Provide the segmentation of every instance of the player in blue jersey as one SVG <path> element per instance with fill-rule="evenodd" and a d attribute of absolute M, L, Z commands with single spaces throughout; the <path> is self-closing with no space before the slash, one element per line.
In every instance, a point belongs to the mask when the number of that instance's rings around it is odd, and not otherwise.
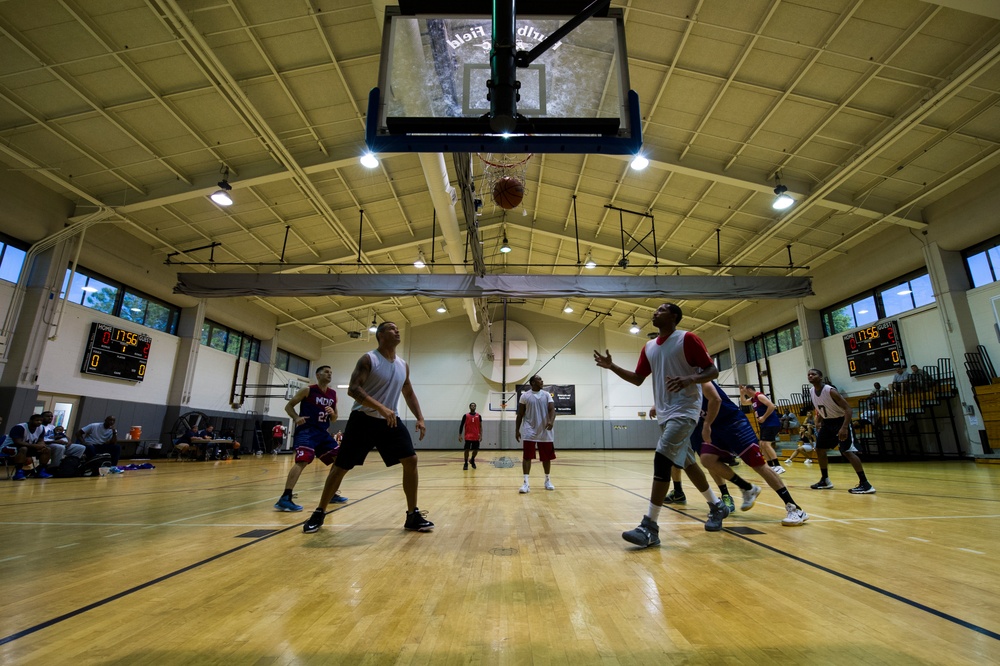
<path fill-rule="evenodd" d="M 759 429 L 759 445 L 763 455 L 768 464 L 776 474 L 782 474 L 786 472 L 781 466 L 773 445 L 781 429 L 781 421 L 774 403 L 762 393 L 758 392 L 752 384 L 740 385 L 740 399 L 742 405 L 749 405 L 753 408 Z"/>
<path fill-rule="evenodd" d="M 292 497 L 293 490 L 303 470 L 317 457 L 328 466 L 336 460 L 339 444 L 329 431 L 330 424 L 338 419 L 336 391 L 330 388 L 332 373 L 330 366 L 323 365 L 316 369 L 317 384 L 311 385 L 302 389 L 286 404 L 285 411 L 293 420 L 296 425 L 294 436 L 295 448 L 295 462 L 288 475 L 284 491 L 281 497 L 274 506 L 278 511 L 297 512 L 302 510 L 302 506 L 294 503 Z M 346 502 L 347 498 L 337 495 L 332 499 L 336 502 Z M 299 409 L 298 415 L 295 411 L 297 405 Z"/>
<path fill-rule="evenodd" d="M 786 526 L 802 525 L 809 516 L 795 503 L 785 485 L 763 459 L 755 433 L 739 406 L 735 404 L 715 382 L 702 383 L 702 400 L 703 415 L 692 436 L 692 444 L 700 439 L 700 458 L 702 465 L 716 476 L 731 481 L 741 489 L 743 497 L 742 512 L 752 508 L 761 489 L 738 476 L 724 461 L 732 456 L 738 456 L 763 478 L 781 499 L 785 506 L 787 515 L 782 524 Z"/>

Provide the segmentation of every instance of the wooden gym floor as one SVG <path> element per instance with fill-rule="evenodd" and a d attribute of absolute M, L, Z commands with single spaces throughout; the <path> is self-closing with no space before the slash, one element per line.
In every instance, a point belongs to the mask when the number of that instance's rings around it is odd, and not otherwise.
<path fill-rule="evenodd" d="M 778 497 L 766 488 L 753 510 L 727 519 L 725 532 L 706 533 L 702 524 L 707 508 L 687 482 L 688 505 L 660 514 L 662 546 L 638 551 L 620 538 L 621 531 L 634 527 L 646 509 L 653 454 L 648 451 L 561 451 L 553 466 L 554 492 L 545 492 L 537 462 L 530 495 L 517 494 L 522 479 L 516 452 L 482 452 L 477 470 L 462 471 L 460 452 L 420 452 L 420 506 L 438 527 L 430 534 L 405 532 L 399 468 L 384 469 L 376 454 L 345 478 L 346 505 L 338 505 L 319 534 L 304 535 L 300 526 L 317 500 L 326 471 L 316 463 L 304 472 L 297 491 L 304 513 L 278 513 L 272 509 L 292 460 L 288 455 L 212 463 L 156 461 L 157 468 L 94 479 L 0 482 L 0 496 L 6 508 L 0 527 L 0 662 L 15 664 L 712 664 L 980 664 L 1000 661 L 1000 466 L 965 462 L 868 464 L 877 495 L 848 495 L 857 478 L 846 463 L 831 466 L 835 491 L 809 491 L 819 472 L 798 462 L 783 478 L 812 519 L 803 527 L 784 528 Z M 514 469 L 490 464 L 503 453 L 516 460 Z"/>

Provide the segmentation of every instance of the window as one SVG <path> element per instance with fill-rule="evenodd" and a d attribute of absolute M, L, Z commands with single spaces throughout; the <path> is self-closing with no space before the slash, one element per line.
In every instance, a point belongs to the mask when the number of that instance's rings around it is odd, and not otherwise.
<path fill-rule="evenodd" d="M 928 272 L 917 272 L 879 286 L 869 292 L 865 292 L 821 312 L 825 335 L 829 336 L 859 327 L 935 302 Z"/>
<path fill-rule="evenodd" d="M 732 366 L 732 363 L 730 350 L 726 349 L 719 352 L 713 356 L 713 359 L 717 368 L 721 371 L 729 370 Z"/>
<path fill-rule="evenodd" d="M 800 329 L 798 323 L 791 323 L 763 334 L 745 343 L 748 363 L 754 361 L 801 346 L 802 340 Z"/>
<path fill-rule="evenodd" d="M 237 356 L 254 361 L 259 361 L 260 341 L 252 337 L 241 333 L 206 318 L 203 323 L 201 337 L 201 344 Z"/>
<path fill-rule="evenodd" d="M 79 266 L 73 274 L 72 284 L 69 283 L 71 272 L 68 268 L 64 281 L 63 294 L 68 293 L 67 300 L 151 328 L 175 335 L 180 315 L 180 308 L 141 293 Z"/>
<path fill-rule="evenodd" d="M 973 247 L 963 253 L 972 286 L 977 287 L 1000 280 L 1000 236 Z"/>
<path fill-rule="evenodd" d="M 309 377 L 309 360 L 282 349 L 278 348 L 276 353 L 275 364 L 276 368 L 290 372 L 299 376 Z"/>
<path fill-rule="evenodd" d="M 0 234 L 0 280 L 16 283 L 18 280 L 25 260 L 27 247 Z"/>
<path fill-rule="evenodd" d="M 147 296 L 125 289 L 119 311 L 119 317 L 155 329 L 175 334 L 179 318 L 180 312 L 179 308 L 166 304 Z"/>

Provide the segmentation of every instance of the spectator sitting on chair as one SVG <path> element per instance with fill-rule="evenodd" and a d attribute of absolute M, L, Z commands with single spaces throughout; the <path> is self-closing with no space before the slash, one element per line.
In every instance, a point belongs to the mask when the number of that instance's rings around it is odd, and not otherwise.
<path fill-rule="evenodd" d="M 203 445 L 204 460 L 216 460 L 220 459 L 221 449 L 220 442 L 216 440 L 216 435 L 214 431 L 214 425 L 209 424 L 197 434 Z"/>
<path fill-rule="evenodd" d="M 881 387 L 880 382 L 874 382 L 873 388 L 868 396 L 869 400 L 883 398 L 888 396 L 889 392 Z"/>
<path fill-rule="evenodd" d="M 38 458 L 39 464 L 33 471 L 31 475 L 45 479 L 53 477 L 46 470 L 50 460 L 50 448 L 44 444 L 44 428 L 41 414 L 32 414 L 26 423 L 15 425 L 3 441 L 3 446 L 16 448 L 16 455 L 14 460 L 15 470 L 12 480 L 23 480 L 27 477 L 22 467 L 27 463 L 29 455 Z"/>
<path fill-rule="evenodd" d="M 83 460 L 86 455 L 86 448 L 84 445 L 70 441 L 64 427 L 60 425 L 54 427 L 45 434 L 45 444 L 51 449 L 51 467 L 58 467 L 66 455 L 77 457 Z M 43 412 L 43 426 L 45 423 L 45 415 L 51 412 Z"/>
<path fill-rule="evenodd" d="M 192 429 L 188 429 L 179 437 L 174 442 L 174 447 L 170 454 L 172 458 L 176 450 L 178 460 L 185 456 L 194 459 L 196 459 L 202 455 L 201 450 L 201 446 L 204 442 L 199 431 Z"/>
<path fill-rule="evenodd" d="M 894 393 L 903 393 L 910 376 L 909 372 L 905 366 L 898 367 L 892 379 L 892 388 Z"/>
<path fill-rule="evenodd" d="M 799 427 L 799 441 L 796 450 L 783 463 L 790 466 L 801 453 L 805 460 L 805 464 L 813 464 L 809 454 L 814 449 L 815 441 L 815 431 L 813 425 L 803 425 Z"/>
<path fill-rule="evenodd" d="M 108 453 L 111 457 L 111 466 L 117 466 L 121 453 L 121 447 L 117 442 L 117 433 L 114 427 L 116 420 L 114 416 L 107 416 L 103 422 L 91 423 L 78 431 L 77 438 L 86 448 L 88 458 L 92 457 L 98 453 Z"/>
<path fill-rule="evenodd" d="M 909 379 L 909 385 L 914 389 L 922 389 L 930 387 L 931 383 L 930 376 L 915 364 L 910 366 Z"/>

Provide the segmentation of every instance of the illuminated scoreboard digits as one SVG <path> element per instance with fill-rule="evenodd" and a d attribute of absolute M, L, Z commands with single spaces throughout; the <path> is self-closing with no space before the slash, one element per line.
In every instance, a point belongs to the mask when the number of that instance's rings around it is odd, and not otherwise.
<path fill-rule="evenodd" d="M 894 320 L 875 324 L 843 336 L 850 377 L 890 371 L 905 364 L 905 358 L 898 332 L 898 323 Z"/>
<path fill-rule="evenodd" d="M 81 372 L 85 373 L 134 381 L 140 381 L 144 379 L 152 340 L 150 336 L 129 331 L 105 323 L 93 322 Z"/>

